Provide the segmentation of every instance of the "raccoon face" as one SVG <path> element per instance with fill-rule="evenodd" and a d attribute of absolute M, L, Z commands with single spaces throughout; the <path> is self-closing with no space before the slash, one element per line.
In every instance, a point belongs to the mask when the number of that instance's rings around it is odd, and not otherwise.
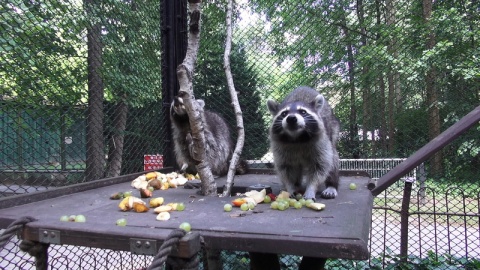
<path fill-rule="evenodd" d="M 309 106 L 301 102 L 295 102 L 285 106 L 284 108 L 280 109 L 275 116 L 272 124 L 271 131 L 274 135 L 278 135 L 281 141 L 298 142 L 307 141 L 316 136 L 320 132 L 319 118 L 316 112 Z"/>
<path fill-rule="evenodd" d="M 173 101 L 171 105 L 171 113 L 179 115 L 179 116 L 184 115 L 187 113 L 185 109 L 184 102 L 183 104 L 183 99 L 179 97 L 174 97 Z"/>
<path fill-rule="evenodd" d="M 186 109 L 184 105 L 184 102 L 182 98 L 175 96 L 171 105 L 171 114 L 173 117 L 177 117 L 184 118 L 188 119 L 188 117 Z M 205 101 L 198 99 L 200 100 L 195 100 L 195 101 L 200 108 L 203 109 L 205 103 L 203 102 Z"/>

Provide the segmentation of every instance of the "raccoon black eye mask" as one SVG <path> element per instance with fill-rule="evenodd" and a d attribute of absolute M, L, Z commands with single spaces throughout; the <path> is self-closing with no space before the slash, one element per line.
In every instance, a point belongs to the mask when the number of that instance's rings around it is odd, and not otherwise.
<path fill-rule="evenodd" d="M 270 142 L 276 171 L 286 190 L 291 194 L 299 192 L 303 193 L 306 199 L 315 199 L 317 190 L 321 183 L 325 183 L 326 189 L 321 192 L 322 198 L 336 198 L 339 181 L 339 159 L 336 147 L 340 126 L 339 122 L 330 106 L 323 96 L 313 89 L 308 87 L 297 87 L 280 103 L 270 100 L 266 103 L 273 118 L 269 133 Z"/>

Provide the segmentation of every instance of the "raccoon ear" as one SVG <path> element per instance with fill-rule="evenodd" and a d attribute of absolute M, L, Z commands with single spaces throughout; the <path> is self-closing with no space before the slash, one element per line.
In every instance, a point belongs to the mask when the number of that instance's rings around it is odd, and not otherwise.
<path fill-rule="evenodd" d="M 272 116 L 273 114 L 273 116 L 277 114 L 279 104 L 275 101 L 270 99 L 267 102 L 267 106 Z"/>
<path fill-rule="evenodd" d="M 317 112 L 320 112 L 325 103 L 325 99 L 323 95 L 320 94 L 316 96 L 314 102 L 314 107 Z"/>

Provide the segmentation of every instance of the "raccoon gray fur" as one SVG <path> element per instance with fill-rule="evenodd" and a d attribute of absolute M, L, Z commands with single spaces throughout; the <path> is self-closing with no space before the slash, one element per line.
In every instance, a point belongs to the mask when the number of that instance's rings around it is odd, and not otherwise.
<path fill-rule="evenodd" d="M 203 100 L 195 100 L 200 107 L 202 120 L 204 124 L 205 144 L 206 159 L 211 169 L 212 173 L 215 177 L 223 176 L 227 174 L 231 157 L 233 152 L 233 145 L 229 128 L 226 122 L 221 116 L 214 112 L 203 109 L 205 104 Z M 180 171 L 195 174 L 197 173 L 196 164 L 195 160 L 191 157 L 191 153 L 193 145 L 189 120 L 182 98 L 174 97 L 170 110 L 170 114 L 172 125 L 174 148 L 177 163 L 180 167 Z M 242 174 L 246 172 L 246 164 L 242 160 L 237 167 L 236 174 Z"/>
<path fill-rule="evenodd" d="M 287 192 L 294 194 L 300 191 L 306 199 L 315 199 L 317 190 L 321 183 L 325 183 L 326 189 L 321 193 L 321 197 L 329 199 L 336 197 L 339 181 L 339 158 L 336 145 L 339 136 L 340 122 L 335 116 L 330 106 L 324 97 L 312 88 L 303 86 L 295 89 L 280 103 L 272 100 L 267 101 L 268 108 L 273 117 L 269 133 L 275 168 Z"/>

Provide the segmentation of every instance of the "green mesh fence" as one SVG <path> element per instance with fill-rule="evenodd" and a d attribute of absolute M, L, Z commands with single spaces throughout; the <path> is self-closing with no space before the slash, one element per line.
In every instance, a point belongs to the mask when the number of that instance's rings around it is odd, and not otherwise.
<path fill-rule="evenodd" d="M 233 77 L 243 113 L 246 137 L 243 157 L 254 167 L 269 167 L 273 161 L 269 153 L 268 128 L 271 118 L 265 103 L 269 99 L 280 100 L 297 85 L 308 85 L 326 96 L 342 124 L 339 152 L 345 169 L 360 169 L 383 174 L 392 168 L 386 161 L 406 158 L 480 104 L 480 7 L 477 1 L 377 1 L 306 1 L 240 0 L 235 3 L 231 62 Z M 176 79 L 162 72 L 176 68 L 169 62 L 170 52 L 186 48 L 171 48 L 161 22 L 168 4 L 177 3 L 186 8 L 185 1 L 152 0 L 142 1 L 7 0 L 0 3 L 0 197 L 14 196 L 143 170 L 144 154 L 164 154 L 166 164 L 173 165 L 166 113 L 174 91 L 167 81 L 175 83 Z M 410 265 L 420 266 L 437 264 L 441 267 L 469 267 L 480 259 L 479 225 L 480 129 L 478 124 L 375 199 L 370 237 L 371 260 L 361 262 L 333 260 L 327 263 L 327 269 L 363 269 L 401 266 L 398 257 L 400 246 L 400 210 L 405 180 L 414 180 L 409 216 L 408 252 Z M 205 100 L 206 108 L 218 112 L 227 119 L 235 136 L 235 120 L 223 68 L 226 1 L 208 1 L 203 2 L 201 41 L 194 79 L 194 96 Z M 112 251 L 52 245 L 57 269 L 69 264 L 90 269 L 139 269 L 152 259 Z M 18 249 L 13 243 L 1 251 L 0 267 L 7 269 L 35 269 L 28 256 L 16 257 Z M 221 254 L 225 269 L 248 269 L 248 253 L 226 251 Z M 281 255 L 282 269 L 296 269 L 298 256 Z M 113 266 L 107 260 L 115 256 L 130 260 Z M 81 260 L 98 260 L 104 267 L 82 264 Z M 346 161 L 358 160 L 354 168 Z"/>

